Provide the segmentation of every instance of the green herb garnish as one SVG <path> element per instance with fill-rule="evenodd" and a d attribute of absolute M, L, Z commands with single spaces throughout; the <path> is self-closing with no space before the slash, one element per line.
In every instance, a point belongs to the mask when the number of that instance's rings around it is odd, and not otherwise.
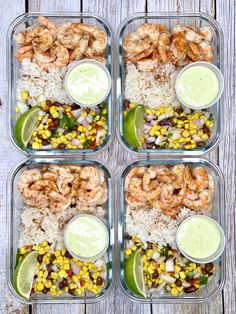
<path fill-rule="evenodd" d="M 173 133 L 168 133 L 168 137 L 172 137 L 173 135 Z"/>
<path fill-rule="evenodd" d="M 208 282 L 208 277 L 204 276 L 200 276 L 199 279 L 200 277 L 200 285 L 206 285 Z"/>
<path fill-rule="evenodd" d="M 194 273 L 192 271 L 188 271 L 190 272 L 186 273 L 187 277 L 192 278 L 194 277 Z"/>
<path fill-rule="evenodd" d="M 168 254 L 168 250 L 169 250 L 167 246 L 163 247 L 161 254 L 161 256 L 166 256 L 167 258 Z"/>
<path fill-rule="evenodd" d="M 210 121 L 214 120 L 213 119 L 213 116 L 211 112 L 208 119 Z"/>
<path fill-rule="evenodd" d="M 60 119 L 59 127 L 64 129 L 71 130 L 74 125 L 76 125 L 76 119 L 65 114 L 64 113 L 62 119 Z"/>

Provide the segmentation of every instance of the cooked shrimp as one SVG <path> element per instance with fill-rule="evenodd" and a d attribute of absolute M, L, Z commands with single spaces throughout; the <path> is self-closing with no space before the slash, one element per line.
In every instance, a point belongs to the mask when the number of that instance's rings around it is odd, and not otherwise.
<path fill-rule="evenodd" d="M 172 43 L 170 47 L 171 52 L 173 53 L 173 57 L 175 61 L 175 63 L 178 63 L 179 61 L 183 62 L 184 59 L 185 61 L 186 56 L 187 42 L 185 37 L 185 33 L 182 31 L 178 31 L 180 32 L 173 33 L 172 39 Z"/>
<path fill-rule="evenodd" d="M 96 205 L 100 205 L 104 204 L 107 200 L 108 196 L 107 189 L 107 185 L 105 181 L 103 184 L 103 186 L 104 192 L 102 197 L 97 201 Z"/>
<path fill-rule="evenodd" d="M 40 170 L 36 169 L 29 169 L 31 170 L 27 170 L 22 173 L 19 179 L 18 184 L 19 191 L 22 193 L 25 189 L 29 189 L 31 185 L 35 182 L 39 180 L 41 180 L 42 176 L 40 172 Z"/>
<path fill-rule="evenodd" d="M 38 20 L 39 25 L 44 26 L 48 29 L 52 31 L 55 31 L 56 28 L 56 24 L 50 19 L 44 16 L 38 16 L 37 20 Z"/>
<path fill-rule="evenodd" d="M 198 45 L 201 47 L 204 58 L 204 60 L 209 62 L 213 60 L 213 51 L 212 47 L 209 42 L 205 41 L 203 41 Z"/>
<path fill-rule="evenodd" d="M 191 169 L 187 166 L 185 166 L 184 173 L 184 178 L 185 182 L 188 186 L 188 188 L 194 191 L 196 191 L 198 186 L 196 181 L 193 176 L 192 173 Z"/>
<path fill-rule="evenodd" d="M 139 70 L 144 71 L 148 71 L 146 72 L 154 70 L 158 65 L 158 60 L 156 59 L 147 58 L 145 59 L 144 59 L 137 61 L 137 66 Z"/>
<path fill-rule="evenodd" d="M 36 197 L 25 198 L 24 200 L 27 205 L 30 206 L 35 207 L 39 209 L 47 208 L 49 205 L 49 201 L 47 196 L 46 196 L 42 193 L 38 193 L 38 196 Z"/>
<path fill-rule="evenodd" d="M 191 209 L 196 210 L 210 210 L 212 206 L 212 195 L 211 191 L 207 190 L 203 190 L 197 195 L 199 196 L 197 200 L 195 199 L 193 200 L 189 198 L 185 197 L 184 197 L 182 201 L 183 205 Z"/>
<path fill-rule="evenodd" d="M 200 28 L 200 34 L 205 37 L 205 40 L 210 41 L 212 40 L 213 34 L 213 33 L 210 27 L 208 26 L 204 26 Z"/>
<path fill-rule="evenodd" d="M 65 166 L 61 166 L 54 164 L 53 164 L 49 166 L 48 171 L 49 171 L 57 175 L 61 175 L 61 174 L 66 172 L 70 172 L 70 171 L 69 167 Z"/>
<path fill-rule="evenodd" d="M 143 180 L 142 185 L 144 191 L 149 191 L 150 187 L 149 187 L 151 180 L 151 178 L 150 173 L 146 172 L 145 172 L 143 176 Z"/>
<path fill-rule="evenodd" d="M 79 45 L 80 41 L 83 36 L 83 34 L 81 30 L 76 31 L 73 27 L 73 25 L 71 22 L 67 22 L 62 24 L 57 28 L 56 35 L 57 41 L 64 45 L 65 47 L 69 49 L 73 49 Z"/>
<path fill-rule="evenodd" d="M 132 206 L 144 206 L 146 205 L 146 201 L 144 200 L 141 201 L 136 199 L 134 196 L 129 193 L 126 193 L 125 195 L 125 199 L 128 204 Z"/>
<path fill-rule="evenodd" d="M 57 191 L 57 187 L 55 182 L 50 180 L 40 179 L 42 180 L 38 180 L 31 185 L 30 189 L 39 191 L 44 192 L 47 194 L 48 193 L 51 191 Z"/>
<path fill-rule="evenodd" d="M 53 38 L 52 34 L 49 29 L 42 27 L 37 27 L 27 28 L 26 33 L 25 42 L 29 45 L 31 42 L 35 52 L 36 51 L 43 52 L 47 50 L 52 46 L 53 42 Z"/>
<path fill-rule="evenodd" d="M 174 189 L 173 185 L 169 184 L 164 184 L 162 187 L 160 198 L 163 204 L 167 206 L 173 207 L 177 207 L 180 205 L 182 200 L 182 196 L 177 194 L 174 194 Z M 161 205 L 160 207 L 162 208 Z"/>
<path fill-rule="evenodd" d="M 14 39 L 16 42 L 17 43 L 21 45 L 27 44 L 25 42 L 26 33 L 27 32 L 23 31 L 21 32 L 20 32 L 16 35 L 14 35 Z"/>
<path fill-rule="evenodd" d="M 199 44 L 200 43 L 201 43 L 204 38 L 203 36 L 199 34 L 195 31 L 187 28 L 186 34 L 185 36 L 187 41 Z"/>
<path fill-rule="evenodd" d="M 16 56 L 17 59 L 22 60 L 26 58 L 31 59 L 33 58 L 33 49 L 32 45 L 26 45 L 28 46 L 24 46 L 18 49 L 15 56 Z"/>
<path fill-rule="evenodd" d="M 75 172 L 72 174 L 74 175 L 74 179 L 72 183 L 71 184 L 71 192 L 70 192 L 72 196 L 73 197 L 77 197 L 80 183 L 80 177 L 79 173 Z"/>
<path fill-rule="evenodd" d="M 140 201 L 144 200 L 148 200 L 149 201 L 160 196 L 161 190 L 161 189 L 158 185 L 157 188 L 155 190 L 143 191 L 142 188 L 142 179 L 134 177 L 135 178 L 131 178 L 129 188 L 130 188 L 130 192 L 136 199 Z"/>
<path fill-rule="evenodd" d="M 43 64 L 45 63 L 40 63 L 38 64 L 42 67 L 41 68 L 47 71 L 50 69 L 55 68 L 60 68 L 65 66 L 69 63 L 70 59 L 69 53 L 67 48 L 66 48 L 61 44 L 59 42 L 55 41 L 53 46 L 52 49 L 56 56 L 56 60 L 54 62 Z"/>
<path fill-rule="evenodd" d="M 144 38 L 148 36 L 151 40 L 152 43 L 157 43 L 157 42 L 159 38 L 159 34 L 160 32 L 159 28 L 159 24 L 144 23 L 139 26 L 137 30 L 137 34 L 142 38 Z"/>
<path fill-rule="evenodd" d="M 136 62 L 151 55 L 154 49 L 154 46 L 150 46 L 150 47 L 144 50 L 140 53 L 136 55 L 135 56 L 130 58 L 130 61 L 135 62 Z"/>
<path fill-rule="evenodd" d="M 95 39 L 92 43 L 91 47 L 93 54 L 99 55 L 103 54 L 107 46 L 107 37 L 106 33 L 95 26 L 88 25 L 80 23 L 79 22 L 78 28 L 83 32 L 86 34 L 87 34 Z"/>
<path fill-rule="evenodd" d="M 58 178 L 56 182 L 57 187 L 60 193 L 64 196 L 70 193 L 71 189 L 71 186 L 74 179 L 74 175 L 71 173 L 70 173 L 64 172 L 66 173 L 62 173 Z"/>
<path fill-rule="evenodd" d="M 82 168 L 80 167 L 82 166 L 74 165 L 68 165 L 65 167 L 69 168 L 70 171 L 74 173 L 80 173 Z"/>
<path fill-rule="evenodd" d="M 81 179 L 82 179 L 81 184 L 81 188 L 84 189 L 91 190 L 98 186 L 99 185 L 103 184 L 104 180 L 104 174 L 100 169 L 90 166 L 86 166 L 82 168 L 80 175 Z"/>
<path fill-rule="evenodd" d="M 50 192 L 48 196 L 49 198 L 49 207 L 54 213 L 60 211 L 62 211 L 66 209 L 70 206 L 71 202 L 71 198 L 69 197 L 62 196 L 60 193 L 53 191 L 51 192 Z"/>
<path fill-rule="evenodd" d="M 78 46 L 76 47 L 75 47 L 70 56 L 71 60 L 78 60 L 76 61 L 80 60 L 85 52 L 86 48 L 87 50 L 89 40 L 89 36 L 88 35 L 84 35 L 80 41 Z"/>
<path fill-rule="evenodd" d="M 192 172 L 195 178 L 197 183 L 197 187 L 198 191 L 200 191 L 204 189 L 208 188 L 209 184 L 209 181 L 208 174 L 205 168 L 200 166 L 199 166 L 192 169 Z"/>
<path fill-rule="evenodd" d="M 173 183 L 174 179 L 175 181 L 175 176 L 172 174 L 171 173 L 169 168 L 165 166 L 156 166 L 157 178 L 158 178 L 160 182 L 165 183 Z"/>
<path fill-rule="evenodd" d="M 175 189 L 182 188 L 183 188 L 185 184 L 184 179 L 184 172 L 185 166 L 181 164 L 179 164 L 175 165 L 171 170 L 171 172 L 175 177 L 175 179 L 173 183 Z"/>
<path fill-rule="evenodd" d="M 165 63 L 168 62 L 167 49 L 167 47 L 170 43 L 170 36 L 168 32 L 162 32 L 159 37 L 158 44 L 158 51 L 160 55 L 161 60 Z"/>
<path fill-rule="evenodd" d="M 104 188 L 100 186 L 96 186 L 96 187 L 89 191 L 85 189 L 79 189 L 78 194 L 78 198 L 81 202 L 86 203 L 90 205 L 94 205 L 98 204 L 101 198 L 103 197 L 104 193 Z"/>
<path fill-rule="evenodd" d="M 126 176 L 125 178 L 124 189 L 124 190 L 128 192 L 129 190 L 129 186 L 131 178 L 135 176 L 138 170 L 138 167 L 136 166 L 137 167 L 133 167 Z"/>
<path fill-rule="evenodd" d="M 150 48 L 151 44 L 150 39 L 148 38 L 140 39 L 139 35 L 136 33 L 130 33 L 129 35 L 124 38 L 123 45 L 124 50 L 127 52 L 129 58 L 130 57 L 137 55 L 141 53 L 145 50 Z"/>
<path fill-rule="evenodd" d="M 56 181 L 58 177 L 58 175 L 49 171 L 47 171 L 42 174 L 42 178 L 47 180 Z"/>
<path fill-rule="evenodd" d="M 56 57 L 56 55 L 50 51 L 42 52 L 37 52 L 37 50 L 34 54 L 33 62 L 34 61 L 36 63 L 43 64 L 47 63 L 51 63 L 51 62 L 55 61 Z"/>

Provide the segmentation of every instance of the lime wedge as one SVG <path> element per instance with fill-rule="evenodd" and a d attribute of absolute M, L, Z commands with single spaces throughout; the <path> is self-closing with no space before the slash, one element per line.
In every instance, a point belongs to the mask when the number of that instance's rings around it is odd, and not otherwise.
<path fill-rule="evenodd" d="M 26 299 L 29 300 L 30 295 L 32 287 L 34 277 L 35 269 L 37 262 L 38 252 L 36 251 L 32 251 L 25 255 L 25 256 L 22 261 L 19 262 L 15 270 L 13 278 L 13 284 L 15 288 L 19 295 L 20 295 Z"/>
<path fill-rule="evenodd" d="M 38 114 L 41 109 L 39 108 L 41 107 L 33 107 L 27 111 L 18 118 L 16 122 L 15 129 L 15 137 L 18 143 L 22 149 L 25 149 L 38 123 L 39 123 L 38 118 Z"/>
<path fill-rule="evenodd" d="M 127 115 L 124 119 L 123 129 L 124 131 L 124 136 L 127 142 L 131 145 L 137 148 L 142 146 L 141 145 L 141 141 L 143 125 L 143 106 L 139 105 L 138 106 L 130 110 Z"/>
<path fill-rule="evenodd" d="M 125 262 L 124 273 L 127 286 L 132 292 L 146 298 L 145 284 L 144 280 L 143 269 L 143 264 L 141 252 L 141 248 L 131 254 L 129 257 Z"/>

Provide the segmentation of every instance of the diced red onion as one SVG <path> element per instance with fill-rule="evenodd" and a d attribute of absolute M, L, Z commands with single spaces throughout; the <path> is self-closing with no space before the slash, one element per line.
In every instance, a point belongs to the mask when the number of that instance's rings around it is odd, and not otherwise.
<path fill-rule="evenodd" d="M 169 272 L 174 272 L 174 263 L 172 258 L 170 258 L 166 260 L 166 271 Z"/>
<path fill-rule="evenodd" d="M 205 122 L 205 121 L 199 119 L 195 119 L 194 121 L 193 119 L 193 123 L 197 124 L 197 128 L 198 130 L 202 128 L 202 127 Z"/>
<path fill-rule="evenodd" d="M 146 119 L 148 120 L 146 121 L 150 121 L 154 119 L 155 119 L 156 116 L 154 115 L 147 115 Z"/>
<path fill-rule="evenodd" d="M 57 132 L 60 133 L 62 133 L 63 134 L 65 130 L 65 129 L 59 127 L 58 129 L 57 127 Z"/>
<path fill-rule="evenodd" d="M 155 120 L 151 120 L 150 124 L 153 126 L 153 125 L 157 125 L 158 122 Z"/>
<path fill-rule="evenodd" d="M 85 119 L 80 123 L 84 126 L 85 126 L 89 125 L 88 121 Z"/>
<path fill-rule="evenodd" d="M 71 140 L 71 144 L 77 146 L 81 145 L 80 144 L 80 143 L 79 139 L 75 138 L 74 138 Z"/>
<path fill-rule="evenodd" d="M 103 136 L 103 132 L 100 130 L 98 130 L 96 138 L 96 143 L 98 143 L 101 136 L 102 138 Z"/>
<path fill-rule="evenodd" d="M 156 139 L 156 137 L 154 136 L 150 136 L 152 137 L 148 137 L 146 140 L 146 143 L 154 143 Z"/>
<path fill-rule="evenodd" d="M 76 118 L 78 118 L 80 115 L 80 113 L 82 109 L 78 109 L 71 111 L 72 115 Z"/>
<path fill-rule="evenodd" d="M 49 114 L 46 114 L 43 119 L 41 123 L 42 124 L 46 123 L 47 120 L 49 116 Z"/>
<path fill-rule="evenodd" d="M 16 102 L 18 103 L 16 104 L 19 109 L 21 114 L 25 113 L 29 108 L 29 107 L 26 103 L 22 102 L 18 101 L 20 102 Z"/>
<path fill-rule="evenodd" d="M 78 275 L 78 274 L 80 271 L 81 267 L 76 265 L 72 260 L 70 263 L 72 272 L 74 273 L 72 274 Z"/>
<path fill-rule="evenodd" d="M 44 145 L 43 144 L 42 149 L 52 149 L 53 147 L 53 145 L 51 144 L 47 144 L 49 145 Z"/>
<path fill-rule="evenodd" d="M 144 131 L 143 129 L 143 134 L 145 135 L 149 135 L 149 130 L 145 129 Z"/>
<path fill-rule="evenodd" d="M 93 117 L 90 113 L 89 115 L 87 115 L 86 119 L 89 124 L 93 121 Z"/>
<path fill-rule="evenodd" d="M 175 283 L 176 280 L 177 279 L 168 275 L 162 274 L 160 274 L 159 278 L 160 276 L 160 280 L 161 279 L 165 282 L 171 284 Z"/>
<path fill-rule="evenodd" d="M 94 111 L 98 114 L 100 113 L 100 109 L 101 108 L 97 107 L 93 109 L 95 110 Z"/>
<path fill-rule="evenodd" d="M 149 132 L 145 133 L 147 134 L 144 133 L 144 137 L 146 140 L 149 136 Z"/>
<path fill-rule="evenodd" d="M 149 123 L 145 122 L 144 123 L 143 128 L 146 129 L 150 130 L 151 129 L 151 125 Z"/>
<path fill-rule="evenodd" d="M 79 116 L 79 119 L 78 117 L 77 121 L 80 125 L 84 119 L 84 117 L 83 116 Z"/>

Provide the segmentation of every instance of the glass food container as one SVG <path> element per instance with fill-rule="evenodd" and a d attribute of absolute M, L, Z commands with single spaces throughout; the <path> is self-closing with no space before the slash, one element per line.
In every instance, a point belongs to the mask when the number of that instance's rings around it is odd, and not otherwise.
<path fill-rule="evenodd" d="M 15 110 L 17 91 L 17 81 L 19 78 L 20 62 L 14 57 L 19 46 L 14 40 L 14 36 L 27 27 L 37 24 L 37 18 L 39 15 L 48 17 L 59 23 L 67 21 L 84 23 L 97 26 L 107 33 L 107 47 L 106 51 L 107 67 L 110 73 L 113 82 L 113 51 L 112 32 L 110 27 L 104 18 L 90 13 L 62 13 L 47 13 L 41 12 L 39 13 L 28 13 L 20 16 L 13 21 L 9 28 L 7 36 L 7 57 L 8 69 L 7 73 L 8 87 L 8 133 L 12 143 L 17 150 L 26 155 L 40 156 L 45 155 L 61 155 L 65 154 L 69 155 L 88 154 L 94 154 L 102 151 L 107 148 L 111 141 L 113 136 L 113 93 L 113 83 L 110 92 L 106 100 L 107 106 L 107 128 L 108 126 L 106 137 L 102 145 L 95 148 L 73 149 L 43 149 L 37 150 L 29 148 L 22 150 L 16 140 L 14 133 L 14 128 L 17 117 Z"/>
<path fill-rule="evenodd" d="M 10 290 L 15 297 L 20 301 L 27 304 L 48 303 L 95 303 L 105 298 L 109 293 L 113 285 L 115 272 L 114 237 L 114 218 L 113 195 L 113 180 L 108 168 L 98 161 L 93 160 L 79 161 L 72 159 L 59 158 L 55 159 L 39 158 L 34 159 L 29 159 L 19 164 L 15 168 L 10 174 L 8 178 L 7 197 L 8 201 L 7 208 L 8 247 L 7 258 L 7 282 Z M 29 301 L 28 301 L 20 296 L 13 287 L 13 276 L 20 234 L 19 229 L 21 221 L 22 208 L 25 204 L 18 189 L 17 184 L 19 177 L 24 170 L 34 168 L 41 168 L 45 165 L 49 165 L 54 164 L 63 165 L 67 164 L 84 166 L 86 165 L 95 166 L 102 170 L 104 174 L 108 189 L 108 199 L 105 204 L 102 205 L 105 210 L 105 215 L 106 225 L 108 229 L 109 237 L 109 245 L 107 251 L 106 263 L 107 271 L 106 282 L 104 287 L 98 295 L 91 295 L 91 293 L 86 293 L 82 296 L 74 296 L 70 295 L 53 297 L 49 295 L 37 294 L 32 294 Z"/>
<path fill-rule="evenodd" d="M 126 215 L 126 202 L 124 196 L 124 184 L 126 176 L 130 169 L 136 166 L 161 165 L 170 165 L 183 164 L 193 166 L 203 165 L 212 176 L 214 182 L 213 209 L 210 216 L 217 221 L 222 227 L 224 230 L 225 220 L 224 189 L 224 181 L 223 176 L 219 168 L 213 163 L 205 159 L 195 158 L 182 158 L 180 159 L 157 160 L 139 161 L 135 162 L 126 167 L 121 175 L 119 197 L 120 201 L 119 224 L 118 228 L 119 240 L 119 248 L 120 268 L 119 272 L 121 285 L 122 289 L 126 295 L 133 300 L 144 303 L 201 303 L 209 301 L 216 297 L 220 293 L 223 288 L 225 280 L 225 269 L 226 265 L 225 258 L 225 253 L 223 253 L 219 259 L 215 262 L 217 269 L 213 275 L 207 286 L 200 289 L 193 293 L 189 294 L 186 293 L 178 296 L 174 296 L 169 293 L 167 294 L 160 294 L 147 292 L 147 298 L 145 299 L 136 295 L 129 290 L 126 284 L 124 276 L 124 261 L 126 236 L 127 236 L 125 219 Z"/>
<path fill-rule="evenodd" d="M 124 137 L 123 122 L 123 113 L 125 97 L 124 93 L 125 89 L 125 79 L 126 71 L 124 61 L 124 51 L 122 47 L 123 39 L 131 32 L 137 29 L 140 24 L 147 23 L 158 23 L 166 25 L 168 29 L 171 29 L 178 24 L 185 25 L 193 25 L 197 27 L 209 26 L 213 33 L 214 61 L 213 63 L 223 72 L 223 33 L 219 24 L 209 15 L 202 13 L 186 13 L 166 12 L 164 13 L 139 13 L 129 16 L 122 22 L 117 35 L 117 48 L 119 55 L 116 66 L 117 68 L 117 98 L 119 110 L 118 114 L 119 118 L 119 126 L 118 135 L 120 142 L 125 149 L 131 153 L 151 155 L 167 155 L 178 156 L 182 155 L 187 156 L 201 156 L 207 153 L 216 146 L 220 138 L 222 130 L 222 109 L 223 104 L 221 99 L 213 106 L 205 111 L 211 112 L 215 122 L 213 127 L 211 139 L 208 140 L 205 147 L 186 150 L 182 148 L 178 149 L 152 149 L 136 148 L 128 144 Z"/>

